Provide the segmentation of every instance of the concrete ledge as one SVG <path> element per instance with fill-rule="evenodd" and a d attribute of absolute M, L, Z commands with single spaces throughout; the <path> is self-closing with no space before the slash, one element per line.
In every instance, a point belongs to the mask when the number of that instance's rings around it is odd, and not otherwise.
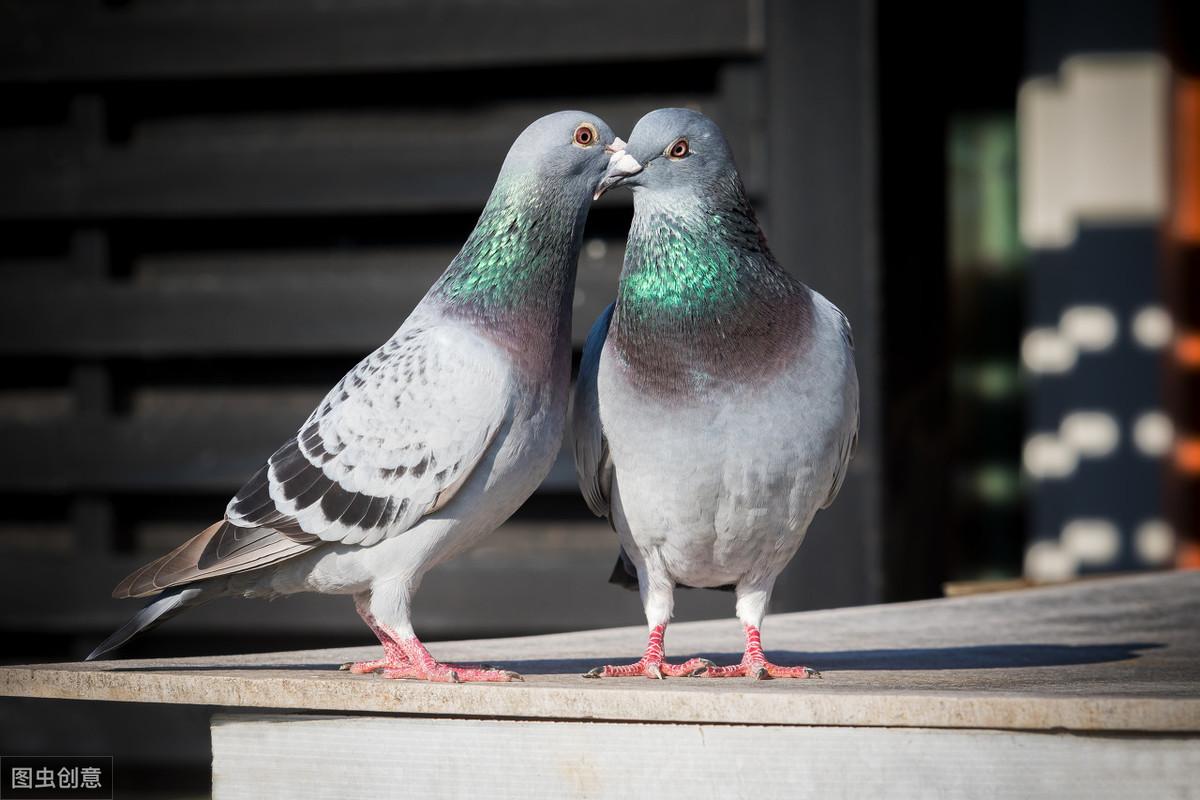
<path fill-rule="evenodd" d="M 213 800 L 316 797 L 561 798 L 676 797 L 969 798 L 1086 798 L 1190 798 L 1200 794 L 1193 777 L 1200 773 L 1200 749 L 1195 738 L 1124 735 L 1059 735 L 1010 731 L 702 725 L 340 717 L 220 715 L 213 723 Z"/>
<path fill-rule="evenodd" d="M 806 663 L 824 672 L 823 680 L 754 682 L 739 680 L 585 680 L 577 676 L 595 664 L 636 659 L 643 644 L 644 629 L 636 627 L 536 637 L 436 644 L 431 648 L 440 659 L 485 662 L 522 671 L 527 683 L 503 685 L 433 685 L 350 675 L 335 669 L 340 662 L 372 656 L 375 647 L 203 658 L 0 667 L 0 695 L 460 717 L 777 725 L 1200 733 L 1200 573 L 1175 573 L 1084 582 L 1062 587 L 904 604 L 782 615 L 768 619 L 764 634 L 768 651 L 779 663 Z M 741 632 L 733 619 L 673 626 L 667 633 L 671 657 L 702 654 L 724 663 L 740 656 Z"/>

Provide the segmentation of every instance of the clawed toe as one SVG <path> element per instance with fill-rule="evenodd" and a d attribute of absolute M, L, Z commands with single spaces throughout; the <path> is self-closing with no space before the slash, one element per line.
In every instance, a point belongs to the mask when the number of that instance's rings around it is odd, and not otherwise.
<path fill-rule="evenodd" d="M 440 664 L 426 666 L 405 666 L 404 668 L 383 670 L 382 674 L 384 678 L 396 680 L 419 680 L 446 683 L 486 682 L 524 682 L 524 677 L 515 671 L 490 668 L 456 667 Z"/>
<path fill-rule="evenodd" d="M 583 677 L 593 679 L 619 677 L 648 677 L 658 679 L 664 679 L 659 662 L 654 662 L 643 659 L 631 664 L 621 665 L 607 665 L 591 669 Z"/>
<path fill-rule="evenodd" d="M 354 674 L 367 674 L 376 672 L 386 669 L 398 669 L 406 667 L 407 663 L 394 661 L 386 659 L 377 659 L 368 661 L 354 662 L 348 662 L 340 665 L 339 669 L 343 671 L 348 671 Z"/>
<path fill-rule="evenodd" d="M 457 671 L 448 668 L 442 669 L 431 669 L 410 665 L 406 666 L 394 669 L 388 669 L 381 671 L 382 677 L 389 680 L 415 680 L 445 683 L 461 683 Z"/>
<path fill-rule="evenodd" d="M 611 677 L 643 677 L 661 680 L 670 677 L 695 677 L 703 674 L 714 665 L 709 659 L 695 658 L 680 664 L 675 664 L 659 660 L 643 658 L 637 662 L 626 665 L 609 665 L 593 668 L 581 677 L 592 679 Z"/>
<path fill-rule="evenodd" d="M 756 679 L 772 679 L 776 678 L 793 679 L 805 679 L 822 678 L 821 673 L 807 666 L 799 666 L 791 667 L 774 665 L 768 662 L 759 668 L 766 671 L 766 677 L 756 675 Z"/>
<path fill-rule="evenodd" d="M 748 677 L 754 680 L 787 679 L 799 679 L 822 678 L 821 673 L 807 666 L 797 666 L 793 667 L 776 665 L 765 661 L 741 662 L 736 665 L 712 668 L 703 673 L 698 677 Z"/>

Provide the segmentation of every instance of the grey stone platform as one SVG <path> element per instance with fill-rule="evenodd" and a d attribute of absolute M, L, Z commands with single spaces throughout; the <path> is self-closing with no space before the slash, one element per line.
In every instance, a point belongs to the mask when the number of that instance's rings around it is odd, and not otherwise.
<path fill-rule="evenodd" d="M 755 682 L 741 679 L 585 680 L 578 675 L 597 663 L 633 661 L 644 644 L 642 626 L 547 636 L 434 644 L 430 649 L 442 660 L 492 663 L 522 672 L 525 683 L 441 685 L 348 675 L 336 665 L 376 654 L 372 647 L 265 655 L 0 667 L 0 695 L 65 699 L 207 704 L 264 711 L 217 716 L 213 729 L 215 797 L 334 796 L 395 786 L 396 796 L 611 796 L 632 780 L 660 781 L 669 772 L 673 790 L 708 796 L 800 789 L 849 798 L 885 788 L 884 796 L 1013 797 L 1200 796 L 1200 671 L 1200 573 L 1173 573 L 1082 582 L 1066 586 L 933 601 L 774 616 L 763 626 L 766 650 L 778 663 L 805 663 L 823 672 L 821 680 Z M 741 629 L 732 619 L 671 626 L 666 643 L 671 658 L 702 654 L 724 664 L 740 657 Z"/>

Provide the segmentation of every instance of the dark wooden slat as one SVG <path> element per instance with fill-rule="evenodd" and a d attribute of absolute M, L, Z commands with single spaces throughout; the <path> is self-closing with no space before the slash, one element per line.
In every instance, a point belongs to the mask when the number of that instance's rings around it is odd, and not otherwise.
<path fill-rule="evenodd" d="M 114 525 L 114 516 L 112 506 L 106 497 L 89 494 L 84 494 L 73 498 L 71 506 L 72 525 L 74 529 L 74 536 L 79 552 L 95 555 L 108 552 L 112 544 Z"/>
<path fill-rule="evenodd" d="M 675 0 L 653 3 L 613 0 L 600 4 L 546 0 L 519 4 L 471 2 L 463 0 L 333 3 L 304 3 L 264 0 L 194 3 L 168 0 L 112 6 L 87 0 L 5 0 L 0 11 L 0 81 L 55 81 L 365 72 L 716 56 L 746 56 L 762 52 L 761 0 Z"/>
<path fill-rule="evenodd" d="M 0 461 L 0 490 L 23 492 L 205 492 L 234 493 L 303 422 L 308 410 L 297 411 L 289 405 L 284 413 L 245 412 L 232 405 L 225 414 L 180 414 L 147 418 L 119 417 L 100 420 L 69 419 L 27 423 L 0 422 L 0 437 L 6 457 Z M 564 448 L 543 485 L 543 490 L 572 492 L 576 486 L 570 452 Z"/>
<path fill-rule="evenodd" d="M 367 354 L 391 335 L 448 264 L 455 250 L 436 248 L 412 253 L 364 254 L 352 252 L 324 260 L 325 269 L 287 272 L 288 255 L 233 255 L 227 269 L 207 271 L 214 279 L 196 279 L 214 258 L 184 260 L 178 272 L 192 272 L 192 280 L 95 283 L 83 281 L 10 285 L 0 298 L 0 354 L 85 356 L 272 355 Z M 592 322 L 614 297 L 624 247 L 610 241 L 602 258 L 581 257 L 573 331 L 574 342 L 581 345 Z M 261 279 L 253 279 L 255 266 L 266 272 Z M 301 255 L 296 267 L 313 265 Z M 381 269 L 383 260 L 396 266 Z"/>
<path fill-rule="evenodd" d="M 854 329 L 861 401 L 861 421 L 857 455 L 837 501 L 817 515 L 801 551 L 777 583 L 773 599 L 777 608 L 803 608 L 871 603 L 883 600 L 881 480 L 879 313 L 878 203 L 875 131 L 875 4 L 866 0 L 850 2 L 817 1 L 802 3 L 775 2 L 769 6 L 770 56 L 767 82 L 771 113 L 767 134 L 771 157 L 767 234 L 780 261 L 845 311 Z"/>
<path fill-rule="evenodd" d="M 725 128 L 754 193 L 761 191 L 763 150 L 754 144 L 761 135 L 753 120 L 757 98 L 740 80 L 723 81 L 720 95 L 659 94 L 632 101 L 587 96 L 540 103 L 510 103 L 472 112 L 415 110 L 370 114 L 284 114 L 273 116 L 214 115 L 148 123 L 137 129 L 128 145 L 111 148 L 80 142 L 78 135 L 38 129 L 3 133 L 0 172 L 6 176 L 6 191 L 0 194 L 0 218 L 95 218 L 248 215 L 307 215 L 327 213 L 421 213 L 474 210 L 483 205 L 512 139 L 532 120 L 568 104 L 598 114 L 624 136 L 641 115 L 657 107 L 692 105 L 710 114 Z"/>
<path fill-rule="evenodd" d="M 415 624 L 424 635 L 442 638 L 460 635 L 517 634 L 636 624 L 643 620 L 637 594 L 606 583 L 617 553 L 617 540 L 606 524 L 599 521 L 575 523 L 509 523 L 471 551 L 433 570 L 424 580 L 415 604 Z M 66 632 L 105 635 L 131 615 L 139 604 L 112 600 L 109 594 L 118 581 L 145 560 L 124 556 L 84 561 L 58 558 L 9 558 L 0 563 L 0 628 L 9 631 Z M 175 633 L 240 634 L 265 630 L 277 635 L 363 632 L 365 645 L 371 638 L 355 614 L 349 598 L 305 594 L 269 603 L 237 599 L 221 600 L 179 616 L 161 630 Z M 716 592 L 678 591 L 676 619 L 724 616 L 732 612 L 732 595 Z M 33 593 L 29 587 L 45 587 Z"/>
<path fill-rule="evenodd" d="M 105 497 L 94 493 L 74 496 L 71 501 L 71 515 L 74 537 L 80 552 L 93 554 L 105 553 L 112 547 L 115 517 L 111 502 Z M 113 410 L 112 375 L 102 363 L 86 361 L 74 364 L 70 373 L 70 381 L 74 395 L 76 416 L 82 420 L 104 421 Z M 102 229 L 79 229 L 71 237 L 69 258 L 73 275 L 85 286 L 102 286 L 110 270 L 110 251 L 108 238 Z M 92 120 L 83 125 L 98 124 L 99 104 L 91 97 L 76 104 L 75 117 Z"/>

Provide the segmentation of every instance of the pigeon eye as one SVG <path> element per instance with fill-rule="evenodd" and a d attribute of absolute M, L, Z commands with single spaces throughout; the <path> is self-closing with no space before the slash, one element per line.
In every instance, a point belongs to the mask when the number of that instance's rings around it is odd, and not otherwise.
<path fill-rule="evenodd" d="M 573 136 L 574 145 L 585 148 L 591 146 L 598 140 L 598 133 L 595 127 L 589 123 L 581 123 L 575 130 Z"/>
<path fill-rule="evenodd" d="M 677 140 L 667 149 L 666 154 L 673 159 L 681 159 L 690 154 L 689 142 L 685 138 L 681 138 Z"/>

